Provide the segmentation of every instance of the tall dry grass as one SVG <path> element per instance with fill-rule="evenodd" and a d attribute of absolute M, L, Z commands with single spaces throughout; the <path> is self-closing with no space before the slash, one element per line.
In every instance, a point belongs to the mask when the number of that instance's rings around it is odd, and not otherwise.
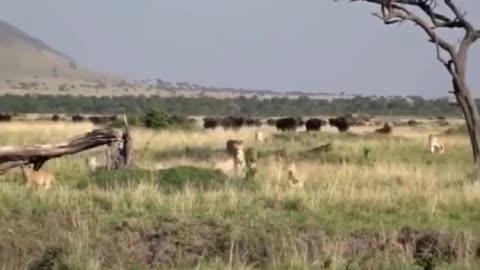
<path fill-rule="evenodd" d="M 429 152 L 427 141 L 429 133 L 442 133 L 445 129 L 431 125 L 424 127 L 408 127 L 394 128 L 393 134 L 384 136 L 372 135 L 373 127 L 352 128 L 353 135 L 340 134 L 329 126 L 317 134 L 291 134 L 292 139 L 278 138 L 273 128 L 262 127 L 268 141 L 262 146 L 254 141 L 254 128 L 247 128 L 236 131 L 213 130 L 171 131 L 133 130 L 137 161 L 141 164 L 154 164 L 158 163 L 204 167 L 211 166 L 209 160 L 194 160 L 187 157 L 171 157 L 163 160 L 156 154 L 183 149 L 187 146 L 214 149 L 224 148 L 227 139 L 243 139 L 246 145 L 256 147 L 259 151 L 284 148 L 295 152 L 311 148 L 327 142 L 334 142 L 333 154 L 324 158 L 296 158 L 298 177 L 306 180 L 304 189 L 288 188 L 286 162 L 269 156 L 259 160 L 255 189 L 240 189 L 237 184 L 242 179 L 231 179 L 223 188 L 200 191 L 189 186 L 172 193 L 159 189 L 147 176 L 138 183 L 114 189 L 105 189 L 92 185 L 85 189 L 76 189 L 75 184 L 82 179 L 90 179 L 83 156 L 72 156 L 50 161 L 45 168 L 59 175 L 58 184 L 48 192 L 31 192 L 19 183 L 20 175 L 14 170 L 6 175 L 0 186 L 0 209 L 8 218 L 22 212 L 24 216 L 52 213 L 62 213 L 67 215 L 73 231 L 67 233 L 68 242 L 76 251 L 67 257 L 72 265 L 81 265 L 90 269 L 101 269 L 101 257 L 89 251 L 96 240 L 89 236 L 89 230 L 95 230 L 95 237 L 100 237 L 111 223 L 126 222 L 142 228 L 153 227 L 158 217 L 173 217 L 183 220 L 211 220 L 232 225 L 239 230 L 252 226 L 268 225 L 288 230 L 301 225 L 313 224 L 336 235 L 364 228 L 379 230 L 394 230 L 406 225 L 443 231 L 465 232 L 474 236 L 480 236 L 480 185 L 470 181 L 469 174 L 471 161 L 468 138 L 463 135 L 442 136 L 446 144 L 446 154 L 436 157 Z M 89 131 L 94 127 L 88 124 L 41 123 L 18 123 L 0 124 L 0 140 L 2 145 L 23 145 L 55 142 Z M 363 158 L 363 148 L 372 149 L 369 161 Z M 349 159 L 338 161 L 335 154 Z M 9 220 L 0 220 L 0 224 L 9 225 Z M 8 229 L 0 227 L 0 236 Z M 295 255 L 292 261 L 301 258 Z"/>

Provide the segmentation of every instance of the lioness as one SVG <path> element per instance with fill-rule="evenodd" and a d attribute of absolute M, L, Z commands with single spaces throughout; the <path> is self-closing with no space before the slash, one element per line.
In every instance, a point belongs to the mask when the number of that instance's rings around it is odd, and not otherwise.
<path fill-rule="evenodd" d="M 428 141 L 430 149 L 430 150 L 433 154 L 438 153 L 443 154 L 445 149 L 444 143 L 438 138 L 440 137 L 430 134 L 429 135 Z"/>

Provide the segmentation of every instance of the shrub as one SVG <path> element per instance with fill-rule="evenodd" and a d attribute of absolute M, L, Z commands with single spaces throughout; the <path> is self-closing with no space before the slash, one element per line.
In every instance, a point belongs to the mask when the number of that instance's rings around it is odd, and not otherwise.
<path fill-rule="evenodd" d="M 147 112 L 143 118 L 143 125 L 148 128 L 155 129 L 178 128 L 192 128 L 192 122 L 187 118 L 183 116 L 176 115 L 154 110 L 149 110 L 151 111 Z"/>
<path fill-rule="evenodd" d="M 144 127 L 152 129 L 175 129 L 173 128 L 182 129 L 190 129 L 194 127 L 195 121 L 183 116 L 176 115 L 154 110 L 151 110 L 143 115 L 131 115 L 127 116 L 127 121 L 130 126 L 135 126 Z M 110 126 L 116 128 L 120 128 L 124 126 L 123 119 L 124 118 L 120 118 L 111 123 Z"/>

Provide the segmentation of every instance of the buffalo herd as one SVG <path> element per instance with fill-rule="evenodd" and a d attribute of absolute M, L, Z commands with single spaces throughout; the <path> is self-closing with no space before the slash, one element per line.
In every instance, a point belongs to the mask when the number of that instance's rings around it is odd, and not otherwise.
<path fill-rule="evenodd" d="M 344 132 L 348 131 L 349 127 L 353 125 L 359 125 L 354 121 L 348 120 L 344 117 L 328 118 L 328 122 L 322 119 L 316 118 L 311 118 L 306 121 L 299 117 L 295 118 L 291 117 L 285 117 L 283 118 L 266 120 L 267 125 L 276 127 L 277 131 L 296 131 L 299 127 L 305 126 L 307 132 L 321 130 L 321 126 L 329 125 L 337 128 L 339 132 Z M 258 119 L 246 119 L 242 117 L 234 117 L 230 116 L 225 118 L 217 117 L 205 117 L 203 120 L 203 127 L 206 129 L 214 129 L 218 127 L 221 127 L 225 129 L 238 129 L 244 126 L 261 126 L 262 122 Z"/>
<path fill-rule="evenodd" d="M 108 116 L 85 116 L 77 114 L 76 114 L 71 117 L 73 123 L 74 122 L 82 122 L 87 120 L 92 123 L 96 125 L 111 123 L 117 120 L 117 116 L 116 115 Z M 52 118 L 53 121 L 53 118 L 55 115 Z"/>
<path fill-rule="evenodd" d="M 217 127 L 222 127 L 225 129 L 233 129 L 235 130 L 240 128 L 244 126 L 248 126 L 250 127 L 254 126 L 258 127 L 262 125 L 262 122 L 258 119 L 238 117 L 229 116 L 224 118 L 216 117 L 218 118 L 212 117 L 206 117 L 203 119 L 204 123 L 204 128 L 209 129 L 214 129 Z"/>
<path fill-rule="evenodd" d="M 329 125 L 337 128 L 339 132 L 347 132 L 351 126 L 379 126 L 383 123 L 380 121 L 372 121 L 368 118 L 348 115 L 328 119 L 328 121 L 318 118 L 310 118 L 305 121 L 300 117 L 285 117 L 276 119 L 272 118 L 268 119 L 264 122 L 266 125 L 274 127 L 279 131 L 294 131 L 304 126 L 307 132 L 320 131 L 323 126 Z M 207 117 L 203 118 L 203 127 L 206 129 L 214 129 L 218 128 L 238 130 L 242 127 L 259 127 L 263 124 L 261 120 L 257 118 L 251 118 L 230 116 L 224 117 Z M 96 125 L 106 124 L 114 122 L 118 119 L 116 115 L 106 116 L 88 116 L 77 114 L 73 114 L 70 119 L 75 123 L 88 121 Z M 423 123 L 413 120 L 402 122 L 393 121 L 393 126 L 402 126 L 404 125 L 414 127 Z M 375 132 L 387 134 L 391 133 L 392 127 L 386 122 L 383 127 L 375 130 Z M 9 113 L 0 113 L 0 122 L 9 122 L 13 120 L 13 115 Z M 57 114 L 50 116 L 50 120 L 56 122 L 67 119 Z M 444 123 L 436 123 L 441 126 Z M 443 120 L 446 124 L 449 125 L 447 121 Z M 38 120 L 45 120 L 43 117 Z M 438 122 L 443 121 L 438 119 Z"/>

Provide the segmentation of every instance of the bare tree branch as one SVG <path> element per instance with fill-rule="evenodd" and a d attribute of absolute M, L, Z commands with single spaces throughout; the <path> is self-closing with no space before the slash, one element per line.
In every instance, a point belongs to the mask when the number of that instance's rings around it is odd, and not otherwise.
<path fill-rule="evenodd" d="M 472 24 L 468 21 L 465 18 L 465 14 L 460 13 L 460 12 L 457 6 L 450 0 L 445 0 L 445 3 L 449 8 L 455 15 L 457 20 L 460 22 L 461 22 L 468 32 L 474 32 L 474 28 Z"/>
<path fill-rule="evenodd" d="M 378 13 L 372 14 L 381 19 L 386 24 L 392 24 L 403 21 L 410 21 L 419 26 L 429 36 L 429 41 L 435 44 L 437 60 L 445 67 L 452 77 L 453 92 L 464 115 L 466 122 L 472 148 L 472 152 L 480 180 L 480 118 L 477 106 L 470 92 L 466 79 L 467 62 L 470 47 L 474 42 L 480 38 L 480 29 L 475 29 L 471 23 L 465 18 L 466 13 L 461 11 L 453 2 L 453 0 L 350 0 L 350 2 L 364 2 L 373 3 L 379 5 L 381 9 L 381 15 Z M 465 34 L 458 47 L 439 36 L 434 30 L 438 28 L 457 28 L 465 30 Z M 453 14 L 452 18 L 443 14 L 434 11 L 440 1 L 444 3 Z M 420 9 L 429 19 L 424 19 L 419 15 L 410 11 L 409 7 L 415 7 Z M 442 57 L 442 49 L 449 55 L 450 59 L 446 59 Z"/>

